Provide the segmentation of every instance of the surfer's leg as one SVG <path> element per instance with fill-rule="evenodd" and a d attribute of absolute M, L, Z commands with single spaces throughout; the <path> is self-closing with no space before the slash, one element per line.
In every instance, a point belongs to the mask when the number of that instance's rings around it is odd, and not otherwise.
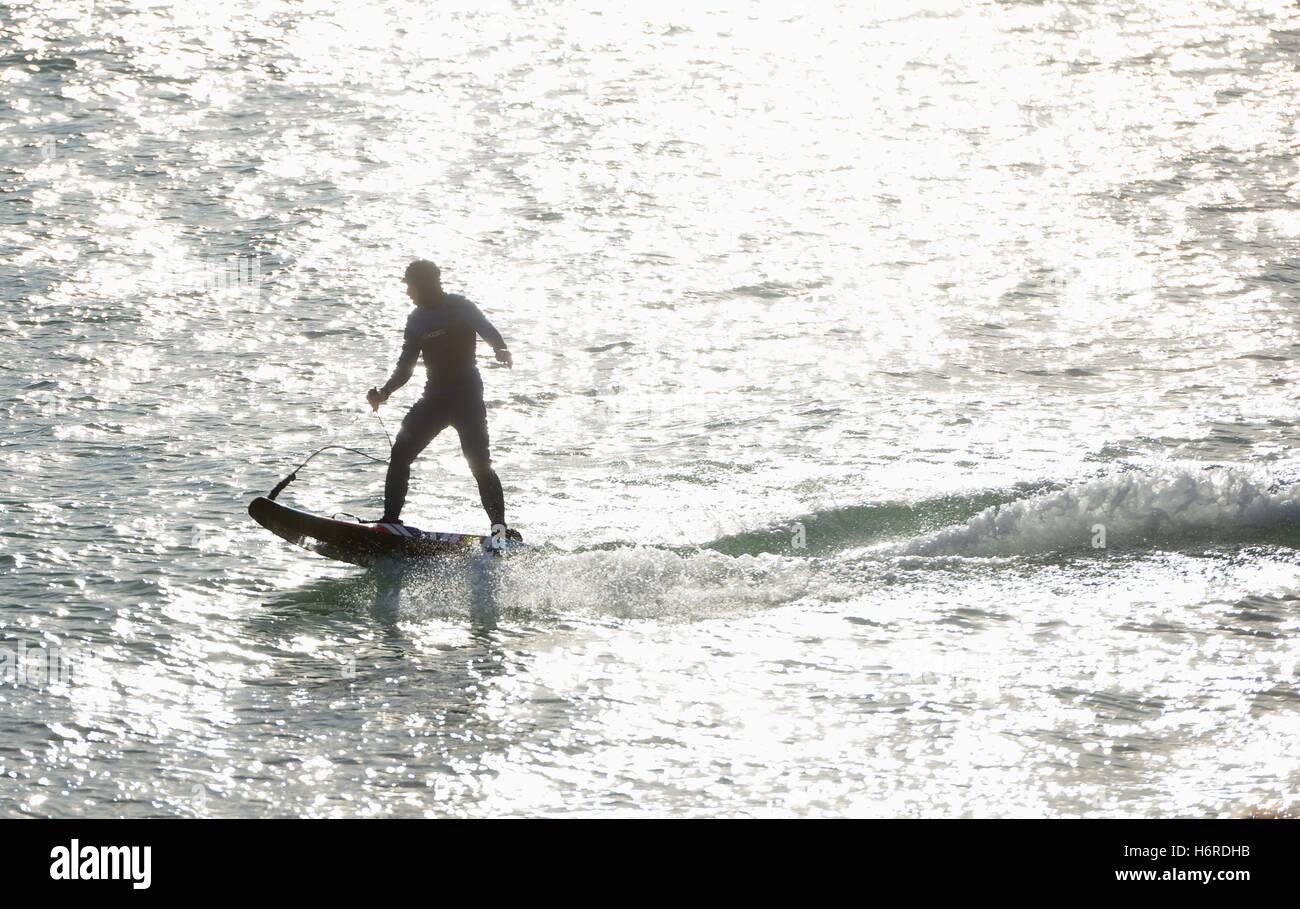
<path fill-rule="evenodd" d="M 411 465 L 416 458 L 450 422 L 445 404 L 435 399 L 423 398 L 413 406 L 404 419 L 391 451 L 385 486 L 385 504 L 383 522 L 394 523 L 398 521 L 407 496 Z"/>
<path fill-rule="evenodd" d="M 466 403 L 454 423 L 460 438 L 462 451 L 478 485 L 481 501 L 493 528 L 505 526 L 505 509 L 502 485 L 491 463 L 485 405 L 480 398 Z"/>

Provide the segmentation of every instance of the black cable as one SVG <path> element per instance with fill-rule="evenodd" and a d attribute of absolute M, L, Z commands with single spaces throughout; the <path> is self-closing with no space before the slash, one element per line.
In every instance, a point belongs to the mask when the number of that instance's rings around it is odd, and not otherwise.
<path fill-rule="evenodd" d="M 373 462 L 387 464 L 389 460 L 375 457 L 361 450 L 347 446 L 332 444 L 323 447 L 315 451 L 294 470 L 295 473 L 316 456 L 324 451 L 329 450 L 336 449 L 349 451 L 359 455 Z"/>
<path fill-rule="evenodd" d="M 335 449 L 348 451 L 359 455 L 373 462 L 387 464 L 389 460 L 375 457 L 359 449 L 343 445 L 331 444 L 315 450 L 289 474 L 275 486 L 267 496 L 267 498 L 274 501 L 281 491 L 297 478 L 297 473 L 318 455 L 325 451 Z M 384 428 L 385 436 L 389 435 L 380 417 L 380 426 Z M 362 414 L 358 415 L 348 426 L 349 429 Z M 389 437 L 390 447 L 391 449 L 391 437 Z"/>
<path fill-rule="evenodd" d="M 381 416 L 376 408 L 374 412 L 384 432 L 389 444 L 390 448 L 392 448 L 393 442 L 391 437 Z"/>

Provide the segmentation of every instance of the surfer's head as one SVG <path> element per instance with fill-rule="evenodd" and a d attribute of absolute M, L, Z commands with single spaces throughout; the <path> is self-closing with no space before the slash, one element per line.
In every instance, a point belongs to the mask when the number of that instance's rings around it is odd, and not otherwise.
<path fill-rule="evenodd" d="M 430 261 L 421 259 L 411 262 L 406 268 L 403 279 L 407 286 L 407 294 L 417 306 L 432 306 L 443 296 L 440 280 L 440 271 L 437 265 Z"/>

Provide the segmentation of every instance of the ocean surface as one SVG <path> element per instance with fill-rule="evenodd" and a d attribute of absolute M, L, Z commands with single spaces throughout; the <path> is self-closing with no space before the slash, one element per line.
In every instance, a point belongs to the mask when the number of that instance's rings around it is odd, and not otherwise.
<path fill-rule="evenodd" d="M 1021 2 L 605 3 L 232 0 L 224 4 L 0 1 L 0 816 L 487 816 L 514 815 L 1108 817 L 1229 816 L 1300 800 L 1300 385 L 1300 198 L 1297 181 L 1300 9 L 1285 2 Z M 446 286 L 477 301 L 515 351 L 509 372 L 480 344 L 496 467 L 531 552 L 364 571 L 291 547 L 250 521 L 245 508 L 320 445 L 345 444 L 382 458 L 420 379 L 373 417 L 362 396 L 392 371 L 408 306 L 399 277 L 415 256 L 440 262 Z M 487 532 L 473 481 L 450 430 L 417 463 L 405 519 L 426 529 Z M 384 467 L 343 450 L 317 456 L 280 500 L 323 513 L 379 514 Z"/>

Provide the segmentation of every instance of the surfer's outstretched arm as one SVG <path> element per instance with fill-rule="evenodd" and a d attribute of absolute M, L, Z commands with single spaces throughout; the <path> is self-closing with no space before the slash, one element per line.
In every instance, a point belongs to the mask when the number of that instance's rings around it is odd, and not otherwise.
<path fill-rule="evenodd" d="M 367 399 L 373 409 L 382 403 L 394 392 L 406 384 L 412 376 L 420 355 L 418 339 L 408 333 L 404 340 L 403 347 L 396 368 L 386 383 L 378 389 L 372 388 L 367 394 Z"/>
<path fill-rule="evenodd" d="M 502 336 L 475 304 L 469 301 L 465 301 L 465 320 L 493 349 L 497 360 L 505 364 L 508 368 L 512 368 L 513 358 Z"/>

